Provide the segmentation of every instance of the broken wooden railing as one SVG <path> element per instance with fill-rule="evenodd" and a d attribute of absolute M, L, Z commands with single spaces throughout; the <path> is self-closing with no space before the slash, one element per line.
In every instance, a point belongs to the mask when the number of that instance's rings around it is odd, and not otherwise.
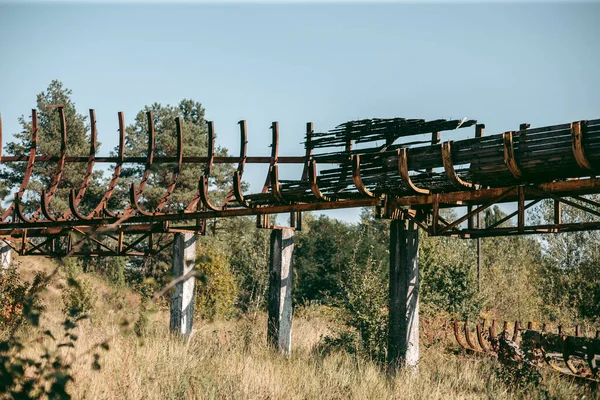
<path fill-rule="evenodd" d="M 550 332 L 547 324 L 543 324 L 540 330 L 535 330 L 533 322 L 528 322 L 526 326 L 517 321 L 510 327 L 506 320 L 501 328 L 497 326 L 495 319 L 488 327 L 485 320 L 475 323 L 474 330 L 467 318 L 462 325 L 459 321 L 454 321 L 454 336 L 460 347 L 469 353 L 489 355 L 495 357 L 501 355 L 506 358 L 508 353 L 506 349 L 511 346 L 517 350 L 511 353 L 511 361 L 525 362 L 537 366 L 544 364 L 549 366 L 554 370 L 563 374 L 591 381 L 600 382 L 600 378 L 598 369 L 600 358 L 600 331 L 596 331 L 594 337 L 585 337 L 582 333 L 581 325 L 576 326 L 570 336 L 561 325 L 556 327 L 556 333 Z"/>

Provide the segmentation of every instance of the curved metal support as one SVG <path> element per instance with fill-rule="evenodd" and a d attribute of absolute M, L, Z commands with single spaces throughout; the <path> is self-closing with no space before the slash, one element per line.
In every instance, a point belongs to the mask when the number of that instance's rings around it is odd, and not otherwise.
<path fill-rule="evenodd" d="M 368 197 L 376 197 L 373 192 L 367 189 L 363 182 L 361 177 L 360 166 L 360 154 L 356 154 L 352 156 L 352 178 L 355 186 L 360 193 Z"/>
<path fill-rule="evenodd" d="M 161 200 L 155 210 L 154 214 L 161 213 L 164 209 L 170 197 L 175 189 L 178 177 L 181 170 L 183 157 L 183 142 L 182 121 L 180 117 L 177 117 L 175 121 L 176 122 L 177 144 L 177 162 L 175 166 L 168 186 L 166 191 L 162 197 Z"/>
<path fill-rule="evenodd" d="M 209 186 L 209 178 L 214 161 L 214 157 L 216 136 L 214 132 L 214 125 L 213 121 L 208 121 L 208 160 L 205 169 L 204 175 L 200 176 L 198 184 L 199 186 L 197 194 L 201 203 L 206 209 L 214 211 L 219 211 L 223 210 L 230 199 L 232 194 L 235 192 L 235 179 L 234 182 L 234 187 L 230 193 L 222 206 L 216 206 L 210 201 L 208 196 Z M 196 201 L 196 205 L 199 205 L 195 197 L 191 204 L 193 209 L 193 202 Z M 240 161 L 245 163 L 245 160 Z M 245 149 L 243 149 L 244 153 Z"/>
<path fill-rule="evenodd" d="M 151 172 L 155 154 L 155 129 L 153 115 L 151 111 L 147 112 L 148 129 L 147 158 L 145 168 L 137 190 L 141 193 L 144 189 L 149 179 L 150 173 Z"/>
<path fill-rule="evenodd" d="M 129 194 L 129 198 L 130 204 L 133 208 L 136 211 L 142 215 L 147 216 L 151 216 L 155 215 L 155 213 L 146 211 L 142 209 L 139 205 L 139 203 L 140 191 L 135 189 L 135 184 L 131 183 L 133 184 L 130 184 Z"/>
<path fill-rule="evenodd" d="M 139 199 L 142 192 L 139 188 L 136 191 L 135 184 L 130 184 L 129 197 L 131 206 L 139 213 L 145 216 L 151 216 L 161 214 L 175 188 L 177 181 L 177 179 L 181 169 L 183 157 L 183 143 L 182 122 L 180 117 L 176 117 L 177 146 L 177 161 L 172 174 L 170 182 L 157 207 L 153 212 L 146 211 L 141 208 L 139 204 Z"/>
<path fill-rule="evenodd" d="M 471 339 L 470 333 L 468 325 L 468 319 L 465 319 L 464 328 L 465 339 L 469 347 L 474 351 L 481 351 L 475 347 Z"/>
<path fill-rule="evenodd" d="M 107 204 L 113 193 L 119 179 L 122 167 L 124 157 L 125 135 L 125 129 L 124 116 L 123 112 L 118 112 L 119 128 L 119 145 L 118 149 L 117 162 L 107 189 L 99 203 L 89 216 L 98 216 L 103 212 L 111 217 L 115 217 L 118 215 L 107 209 Z"/>
<path fill-rule="evenodd" d="M 514 328 L 513 327 L 513 332 L 512 341 L 516 342 L 518 338 L 519 335 L 520 323 L 519 321 L 515 321 Z"/>
<path fill-rule="evenodd" d="M 578 165 L 581 169 L 590 170 L 594 171 L 590 163 L 587 159 L 585 155 L 583 144 L 583 140 L 584 128 L 587 126 L 585 121 L 572 122 L 571 125 L 572 147 L 573 154 Z"/>
<path fill-rule="evenodd" d="M 301 178 L 302 181 L 308 179 L 310 173 L 309 168 L 310 161 L 312 160 L 313 149 L 312 146 L 312 139 L 314 132 L 314 126 L 312 122 L 308 122 L 306 125 L 306 141 L 305 148 L 306 146 L 305 155 L 305 159 L 304 166 Z"/>
<path fill-rule="evenodd" d="M 274 164 L 270 169 L 271 183 L 271 187 L 273 195 L 278 203 L 285 204 L 289 204 L 289 202 L 285 200 L 282 194 L 281 189 L 279 182 L 278 175 L 278 164 Z"/>
<path fill-rule="evenodd" d="M 482 326 L 478 323 L 476 323 L 476 330 L 478 342 L 481 348 L 484 352 L 489 352 L 490 350 L 488 346 L 484 343 L 485 341 L 483 336 L 483 332 L 485 329 L 485 321 L 484 319 Z"/>
<path fill-rule="evenodd" d="M 223 206 L 216 206 L 211 203 L 208 197 L 208 192 L 209 184 L 207 176 L 201 176 L 199 180 L 199 192 L 200 198 L 204 206 L 208 209 L 214 211 L 219 211 L 223 210 Z"/>
<path fill-rule="evenodd" d="M 237 170 L 241 173 L 243 173 L 247 157 L 247 143 L 248 145 L 247 134 L 246 121 L 241 119 L 238 123 L 240 126 L 240 161 Z"/>
<path fill-rule="evenodd" d="M 248 141 L 247 138 L 246 121 L 241 119 L 238 123 L 240 126 L 240 161 L 238 164 L 237 171 L 234 172 L 233 181 L 233 193 L 235 198 L 240 205 L 246 208 L 250 208 L 250 204 L 245 200 L 243 195 L 241 183 L 247 157 L 247 145 Z"/>
<path fill-rule="evenodd" d="M 409 175 L 408 167 L 407 154 L 407 148 L 398 148 L 398 171 L 401 178 L 402 182 L 414 192 L 418 194 L 431 194 L 430 190 L 426 189 L 419 188 L 414 185 Z"/>
<path fill-rule="evenodd" d="M 130 200 L 133 198 L 139 200 L 148 181 L 151 172 L 155 154 L 155 131 L 153 113 L 149 110 L 146 114 L 147 118 L 148 126 L 147 158 L 143 174 L 137 189 L 136 190 L 135 186 L 130 186 L 130 190 L 133 187 L 135 197 L 132 197 L 130 192 Z M 124 211 L 122 219 L 131 215 L 135 211 L 137 211 L 144 215 L 153 215 L 151 214 L 146 214 L 139 206 L 137 201 L 133 202 L 130 201 L 130 203 Z"/>
<path fill-rule="evenodd" d="M 272 135 L 271 154 L 269 166 L 269 170 L 264 184 L 261 193 L 267 193 L 269 188 L 271 185 L 271 167 L 277 163 L 278 159 L 279 135 L 278 122 L 273 122 L 271 127 L 272 131 Z"/>
<path fill-rule="evenodd" d="M 46 193 L 46 190 L 42 190 L 41 195 L 41 208 L 40 206 L 43 215 L 45 216 L 47 220 L 52 221 L 57 221 L 57 219 L 49 210 L 49 203 L 50 199 L 48 197 Z"/>
<path fill-rule="evenodd" d="M 459 325 L 458 320 L 455 320 L 454 323 L 454 327 L 453 332 L 454 330 L 454 335 L 458 343 L 463 349 L 468 350 L 468 348 L 462 341 L 460 337 L 459 330 Z"/>
<path fill-rule="evenodd" d="M 19 192 L 16 192 L 14 196 L 14 210 L 18 218 L 23 221 L 27 223 L 32 223 L 36 221 L 32 218 L 27 218 L 25 214 L 22 209 L 22 197 L 23 193 Z"/>
<path fill-rule="evenodd" d="M 460 189 L 474 189 L 475 185 L 469 182 L 462 180 L 457 174 L 454 168 L 452 158 L 451 141 L 443 142 L 441 147 L 442 153 L 442 159 L 444 168 L 446 175 L 453 185 Z"/>
<path fill-rule="evenodd" d="M 315 197 L 319 200 L 324 201 L 330 201 L 330 199 L 321 192 L 318 186 L 317 179 L 317 164 L 316 160 L 310 160 L 308 166 L 309 172 L 308 177 L 311 191 Z"/>
<path fill-rule="evenodd" d="M 28 159 L 27 164 L 21 184 L 18 191 L 19 199 L 19 204 L 32 174 L 35 160 L 37 145 L 38 121 L 37 110 L 33 109 L 32 112 L 32 123 L 30 147 L 30 151 Z M 8 208 L 2 215 L 1 220 L 4 221 L 8 217 L 15 211 L 17 199 L 17 195 L 15 195 L 14 200 Z M 24 221 L 28 221 L 25 218 Z"/>
<path fill-rule="evenodd" d="M 489 328 L 489 336 L 490 340 L 493 339 L 495 339 L 496 335 L 495 333 L 496 325 L 496 320 L 494 319 L 493 318 L 491 326 Z"/>
<path fill-rule="evenodd" d="M 205 169 L 205 175 L 210 177 L 214 160 L 215 145 L 216 137 L 214 133 L 214 121 L 207 121 L 208 129 L 208 145 L 207 149 L 208 159 Z"/>
<path fill-rule="evenodd" d="M 67 140 L 66 123 L 64 111 L 64 107 L 58 107 L 60 130 L 61 128 L 61 146 L 58 163 L 57 164 L 57 169 L 50 185 L 46 190 L 42 192 L 41 206 L 32 216 L 32 220 L 38 220 L 41 215 L 44 214 L 48 219 L 52 220 L 49 214 L 44 213 L 45 208 L 47 212 L 47 206 L 52 199 L 59 184 L 62 177 L 62 173 L 65 165 L 66 155 Z"/>
<path fill-rule="evenodd" d="M 90 109 L 89 111 L 91 127 L 90 138 L 90 150 L 85 174 L 80 188 L 76 196 L 74 194 L 74 190 L 72 189 L 69 196 L 69 209 L 61 217 L 61 219 L 68 219 L 72 214 L 76 216 L 81 213 L 74 213 L 73 210 L 76 210 L 78 206 L 83 199 L 93 173 L 93 169 L 95 162 L 95 156 L 97 149 L 97 141 L 96 118 L 94 109 Z"/>
<path fill-rule="evenodd" d="M 502 134 L 503 139 L 504 157 L 504 162 L 507 167 L 515 179 L 519 179 L 523 176 L 520 170 L 516 161 L 515 154 L 513 139 L 513 131 L 510 132 L 506 132 Z"/>
<path fill-rule="evenodd" d="M 251 207 L 249 203 L 245 200 L 242 192 L 241 181 L 241 172 L 239 171 L 235 171 L 234 174 L 233 182 L 234 188 L 234 193 L 235 197 L 238 202 L 238 203 L 244 207 L 249 208 Z"/>
<path fill-rule="evenodd" d="M 69 193 L 69 208 L 70 214 L 76 218 L 81 220 L 88 221 L 93 219 L 93 212 L 89 215 L 85 215 L 81 213 L 78 209 L 77 204 L 79 203 L 76 199 L 75 189 L 71 189 Z"/>
<path fill-rule="evenodd" d="M 567 342 L 568 338 L 569 337 L 561 335 L 560 338 L 562 354 L 564 362 L 568 369 L 574 374 L 578 374 L 579 372 L 577 368 L 575 367 L 570 359 L 570 353 Z"/>

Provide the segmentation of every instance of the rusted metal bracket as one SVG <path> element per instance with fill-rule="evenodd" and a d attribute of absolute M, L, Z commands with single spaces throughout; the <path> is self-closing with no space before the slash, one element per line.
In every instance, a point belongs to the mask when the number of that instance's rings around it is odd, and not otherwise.
<path fill-rule="evenodd" d="M 361 177 L 360 166 L 360 155 L 358 154 L 353 155 L 351 160 L 352 162 L 352 178 L 355 186 L 359 193 L 367 197 L 373 198 L 377 197 L 374 193 L 367 189 L 363 182 Z"/>
<path fill-rule="evenodd" d="M 573 154 L 578 165 L 582 169 L 590 171 L 594 170 L 592 166 L 586 157 L 583 145 L 583 137 L 585 130 L 586 125 L 586 121 L 580 121 L 571 123 L 572 148 Z"/>
<path fill-rule="evenodd" d="M 76 217 L 81 214 L 72 210 L 77 211 L 78 206 L 83 199 L 89 185 L 89 182 L 93 174 L 93 170 L 95 162 L 95 157 L 97 149 L 97 141 L 96 118 L 95 111 L 92 109 L 89 110 L 91 131 L 90 134 L 90 151 L 85 174 L 80 188 L 76 196 L 73 189 L 70 190 L 69 199 L 69 209 L 59 219 L 68 219 L 73 215 Z"/>
<path fill-rule="evenodd" d="M 233 192 L 236 200 L 242 207 L 249 208 L 250 206 L 248 202 L 244 198 L 242 190 L 242 177 L 244 170 L 246 162 L 247 156 L 247 146 L 248 142 L 247 138 L 246 121 L 244 120 L 239 121 L 240 129 L 240 161 L 238 164 L 237 171 L 235 171 L 233 179 Z"/>
<path fill-rule="evenodd" d="M 476 185 L 475 185 L 460 178 L 456 172 L 453 163 L 452 156 L 452 152 L 451 141 L 447 141 L 442 143 L 441 147 L 442 155 L 443 166 L 447 177 L 452 183 L 456 187 L 460 189 L 477 189 Z"/>
<path fill-rule="evenodd" d="M 426 189 L 420 188 L 414 185 L 409 175 L 408 168 L 407 148 L 398 148 L 398 171 L 403 183 L 408 187 L 414 192 L 418 194 L 430 194 L 430 190 Z"/>
<path fill-rule="evenodd" d="M 330 201 L 329 197 L 325 196 L 320 190 L 318 185 L 317 164 L 316 160 L 309 161 L 309 180 L 310 188 L 312 193 L 318 200 L 323 201 Z"/>
<path fill-rule="evenodd" d="M 49 187 L 44 191 L 42 191 L 41 205 L 39 209 L 32 215 L 31 220 L 37 220 L 42 214 L 50 220 L 55 217 L 49 214 L 48 205 L 53 197 L 56 190 L 60 182 L 65 164 L 65 160 L 67 147 L 67 138 L 66 123 L 64 109 L 62 106 L 57 106 L 57 110 L 59 114 L 59 120 L 61 135 L 61 144 L 59 158 L 56 171 Z"/>
<path fill-rule="evenodd" d="M 20 203 L 25 190 L 30 180 L 32 174 L 35 161 L 37 145 L 38 125 L 38 121 L 37 110 L 33 109 L 32 112 L 32 124 L 30 144 L 30 150 L 25 171 L 19 190 L 15 193 L 13 201 L 7 210 L 2 214 L 1 221 L 3 221 L 14 213 L 16 208 Z M 2 147 L 0 141 L 0 148 Z"/>
<path fill-rule="evenodd" d="M 95 217 L 99 217 L 103 213 L 114 218 L 118 215 L 111 212 L 108 208 L 108 202 L 110 199 L 118 182 L 120 175 L 124 158 L 125 136 L 125 129 L 124 116 L 123 112 L 118 112 L 119 128 L 119 142 L 117 158 L 117 162 L 107 189 L 98 205 L 95 208 L 91 214 Z"/>
<path fill-rule="evenodd" d="M 516 161 L 513 140 L 513 131 L 509 132 L 504 132 L 502 138 L 503 138 L 504 162 L 507 167 L 515 179 L 520 179 L 522 176 L 521 170 L 519 168 Z"/>

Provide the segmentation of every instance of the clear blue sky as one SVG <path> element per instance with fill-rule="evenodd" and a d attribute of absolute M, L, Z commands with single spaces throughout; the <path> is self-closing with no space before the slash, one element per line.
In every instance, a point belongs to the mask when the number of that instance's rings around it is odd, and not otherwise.
<path fill-rule="evenodd" d="M 280 121 L 281 155 L 303 154 L 301 145 L 306 121 L 314 121 L 317 130 L 327 130 L 342 122 L 356 118 L 401 116 L 415 118 L 470 117 L 486 124 L 486 134 L 516 129 L 522 121 L 536 126 L 600 117 L 600 3 L 564 3 L 542 4 L 311 4 L 279 5 L 273 4 L 85 5 L 63 4 L 0 4 L 0 111 L 4 120 L 5 143 L 19 129 L 17 118 L 35 106 L 35 96 L 56 78 L 73 90 L 73 97 L 80 112 L 96 108 L 103 155 L 116 145 L 117 111 L 124 111 L 129 122 L 144 105 L 154 102 L 174 104 L 183 98 L 192 98 L 204 104 L 208 118 L 215 121 L 219 144 L 238 153 L 237 121 L 246 118 L 249 130 L 249 155 L 268 155 L 270 121 Z M 246 176 L 255 190 L 263 183 L 265 171 L 253 167 Z M 337 211 L 332 215 L 355 221 L 358 211 Z M 293 175 L 286 169 L 284 179 Z"/>

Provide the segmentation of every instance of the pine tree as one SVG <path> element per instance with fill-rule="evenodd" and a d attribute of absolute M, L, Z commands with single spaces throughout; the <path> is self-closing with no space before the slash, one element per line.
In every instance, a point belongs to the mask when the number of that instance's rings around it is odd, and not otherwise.
<path fill-rule="evenodd" d="M 61 136 L 60 115 L 57 108 L 62 106 L 65 116 L 67 139 L 66 156 L 88 156 L 90 146 L 90 136 L 88 129 L 87 117 L 77 112 L 75 105 L 71 98 L 72 91 L 64 86 L 62 82 L 54 79 L 48 86 L 46 90 L 38 94 L 36 104 L 38 112 L 38 137 L 36 151 L 36 156 L 56 156 L 60 154 L 61 144 Z M 49 186 L 56 175 L 57 169 L 57 162 L 35 162 L 33 173 L 28 186 L 22 204 L 25 211 L 30 213 L 36 211 L 40 206 L 41 191 Z M 58 187 L 50 204 L 51 211 L 58 214 L 63 213 L 68 210 L 68 198 L 70 189 L 80 190 L 85 173 L 86 163 L 66 163 Z M 32 123 L 31 119 L 21 115 L 19 119 L 23 131 L 14 134 L 15 141 L 7 143 L 5 149 L 7 154 L 20 155 L 28 155 L 31 144 Z M 21 183 L 25 172 L 26 162 L 14 162 L 6 165 L 0 176 L 7 191 L 11 191 Z M 90 184 L 90 188 L 80 206 L 82 210 L 93 208 L 100 199 L 102 188 L 100 184 L 102 173 L 98 171 L 93 174 Z"/>

